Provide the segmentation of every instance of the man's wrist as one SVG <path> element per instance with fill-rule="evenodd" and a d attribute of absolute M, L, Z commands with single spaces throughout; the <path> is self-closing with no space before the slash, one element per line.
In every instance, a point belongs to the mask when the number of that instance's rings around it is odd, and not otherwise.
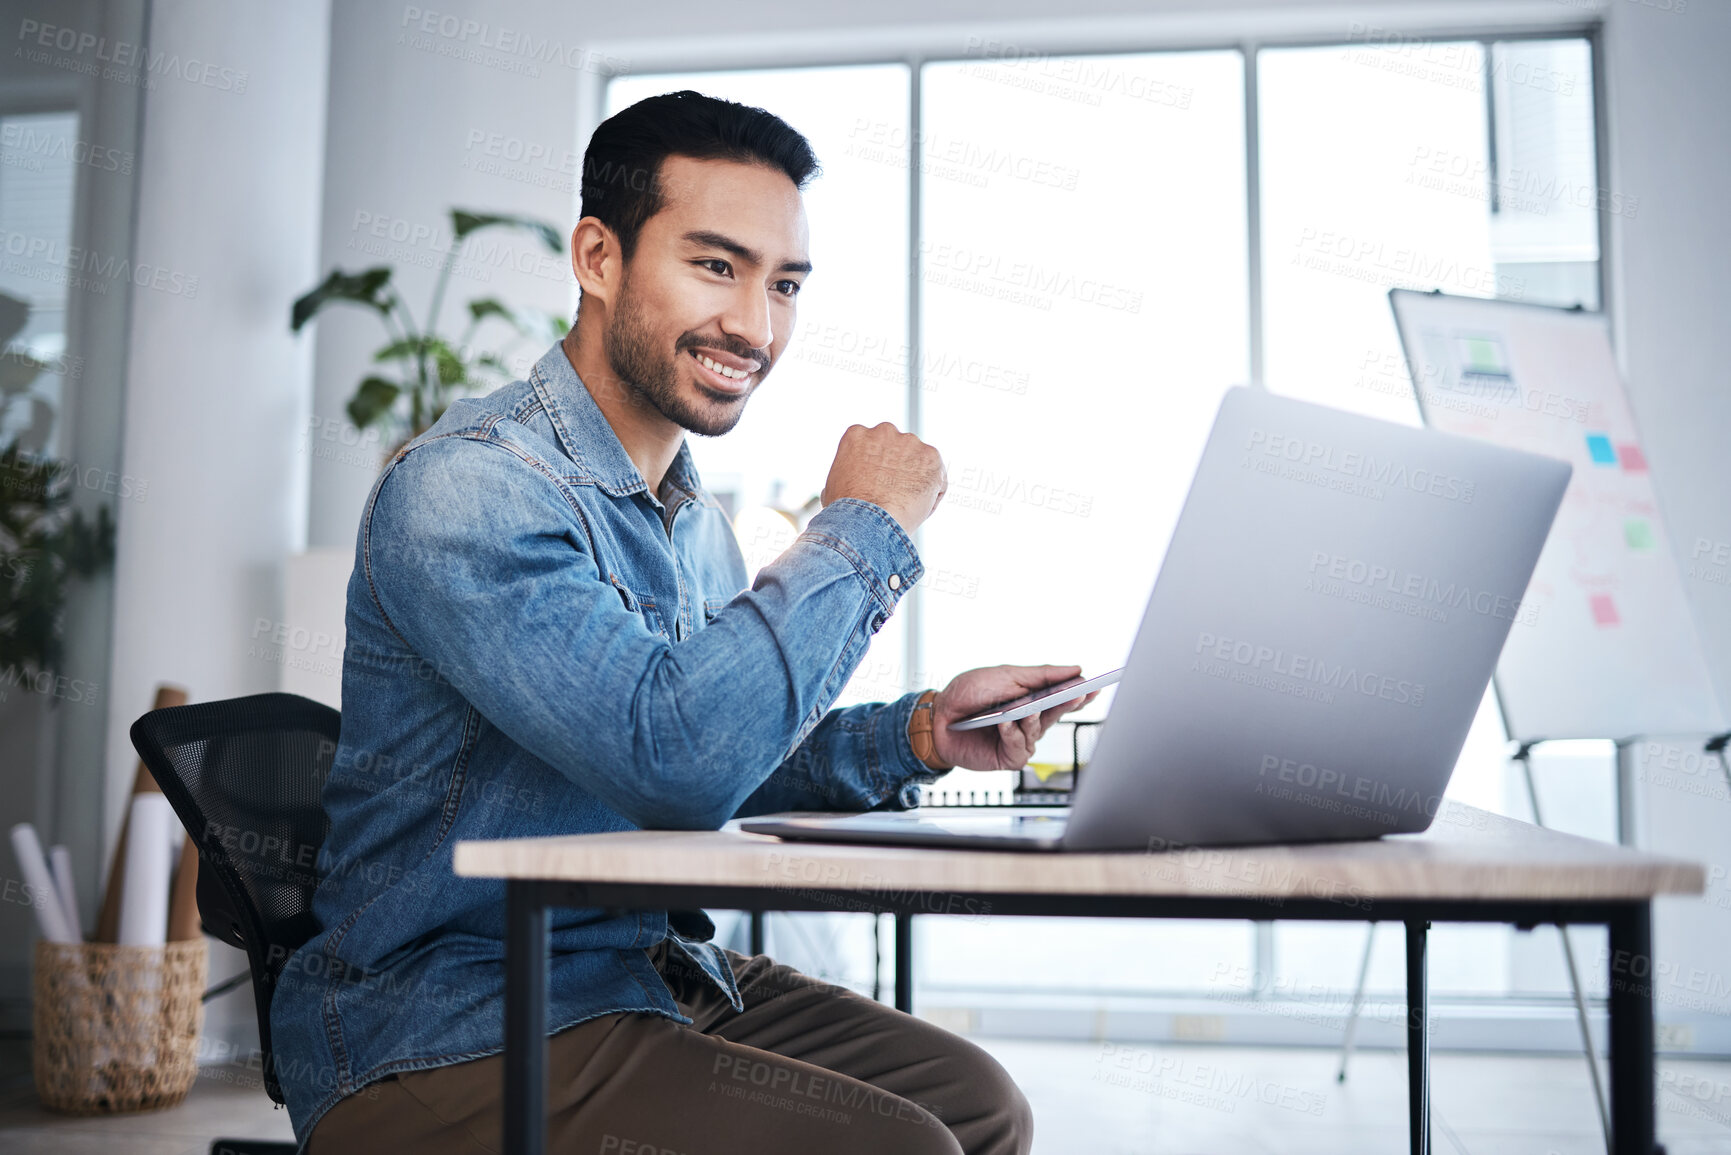
<path fill-rule="evenodd" d="M 910 744 L 915 755 L 929 770 L 940 771 L 953 769 L 955 764 L 944 761 L 937 755 L 935 737 L 935 690 L 927 690 L 919 698 L 910 714 L 907 731 Z"/>

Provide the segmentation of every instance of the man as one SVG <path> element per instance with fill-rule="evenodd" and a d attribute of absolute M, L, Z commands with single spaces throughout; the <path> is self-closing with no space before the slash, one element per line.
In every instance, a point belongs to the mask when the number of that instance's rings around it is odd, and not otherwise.
<path fill-rule="evenodd" d="M 805 138 L 769 113 L 683 91 L 643 101 L 599 126 L 588 148 L 571 258 L 582 297 L 575 328 L 519 382 L 453 408 L 389 462 L 364 507 L 348 601 L 341 740 L 323 797 L 331 823 L 314 907 L 322 931 L 289 959 L 271 1008 L 275 1052 L 295 1131 L 313 1152 L 496 1151 L 501 1132 L 503 902 L 500 883 L 454 877 L 450 852 L 458 840 L 664 827 L 708 830 L 744 813 L 909 806 L 916 785 L 951 767 L 1018 768 L 1064 707 L 994 729 L 950 733 L 948 722 L 1078 672 L 1075 667 L 1001 667 L 964 673 L 941 691 L 837 710 L 829 708 L 880 627 L 923 571 L 909 536 L 940 502 L 946 477 L 937 451 L 887 424 L 845 432 L 810 528 L 746 590 L 743 557 L 720 507 L 701 486 L 683 438 L 729 431 L 786 346 L 810 263 L 800 190 L 817 168 Z M 552 1150 L 704 1153 L 1027 1152 L 1032 1128 L 1025 1100 L 999 1065 L 967 1040 L 786 967 L 718 949 L 700 912 L 564 910 L 551 914 L 549 1136 Z"/>

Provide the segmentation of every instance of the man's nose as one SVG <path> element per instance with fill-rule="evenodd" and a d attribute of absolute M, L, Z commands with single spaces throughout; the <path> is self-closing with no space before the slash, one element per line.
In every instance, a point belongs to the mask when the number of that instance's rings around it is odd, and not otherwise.
<path fill-rule="evenodd" d="M 725 332 L 744 341 L 755 349 L 767 349 L 774 341 L 768 300 L 765 290 L 743 287 L 735 295 L 727 312 L 720 320 Z"/>

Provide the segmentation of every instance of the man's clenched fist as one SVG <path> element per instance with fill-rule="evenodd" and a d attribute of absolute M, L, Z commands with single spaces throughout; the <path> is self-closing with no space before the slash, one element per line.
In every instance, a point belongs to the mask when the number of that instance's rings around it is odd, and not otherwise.
<path fill-rule="evenodd" d="M 947 487 L 947 474 L 939 452 L 912 434 L 902 432 L 887 421 L 869 429 L 856 423 L 844 432 L 821 496 L 823 505 L 848 497 L 875 503 L 892 515 L 910 535 L 935 510 Z"/>

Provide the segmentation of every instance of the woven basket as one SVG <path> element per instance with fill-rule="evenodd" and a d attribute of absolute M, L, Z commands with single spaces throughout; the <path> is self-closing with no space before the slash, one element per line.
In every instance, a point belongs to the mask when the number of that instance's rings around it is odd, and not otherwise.
<path fill-rule="evenodd" d="M 208 946 L 203 938 L 159 946 L 122 946 L 102 943 L 62 944 L 38 940 L 35 953 L 33 1074 L 42 1105 L 58 1112 L 86 1115 L 158 1109 L 177 1105 L 188 1093 L 197 1075 L 196 1049 L 204 1015 L 201 1000 L 208 968 Z"/>

